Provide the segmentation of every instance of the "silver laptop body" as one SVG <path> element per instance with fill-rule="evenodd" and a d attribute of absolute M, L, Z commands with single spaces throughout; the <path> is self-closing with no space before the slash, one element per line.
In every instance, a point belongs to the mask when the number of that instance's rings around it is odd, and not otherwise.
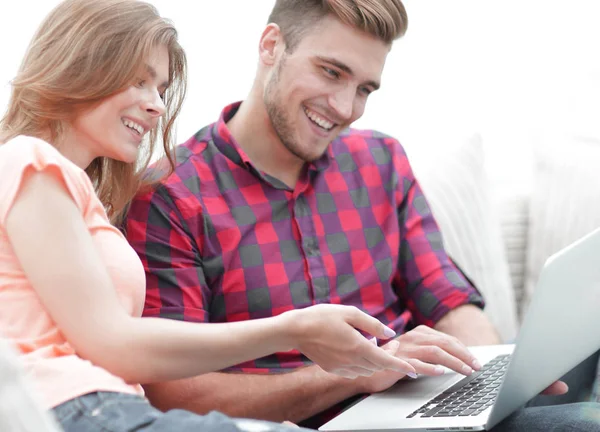
<path fill-rule="evenodd" d="M 515 345 L 500 345 L 484 347 L 471 347 L 472 351 L 487 370 L 491 371 L 496 363 L 486 364 L 510 354 L 505 370 L 497 380 L 490 400 L 488 392 L 482 405 L 483 399 L 475 401 L 477 409 L 470 414 L 465 410 L 461 415 L 442 413 L 432 414 L 438 407 L 435 401 L 439 399 L 465 377 L 451 371 L 439 377 L 420 377 L 415 380 L 403 380 L 384 392 L 369 396 L 348 409 L 321 427 L 321 431 L 467 431 L 489 430 L 600 348 L 600 248 L 600 228 L 549 258 L 541 273 L 539 281 Z"/>

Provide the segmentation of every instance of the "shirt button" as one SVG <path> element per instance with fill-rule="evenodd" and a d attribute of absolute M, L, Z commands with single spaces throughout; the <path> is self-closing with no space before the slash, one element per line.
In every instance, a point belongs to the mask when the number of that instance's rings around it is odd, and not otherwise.
<path fill-rule="evenodd" d="M 295 216 L 296 217 L 302 217 L 309 216 L 310 214 L 310 210 L 308 205 L 304 196 L 299 196 L 296 200 L 296 202 L 294 206 Z"/>
<path fill-rule="evenodd" d="M 319 256 L 320 253 L 318 245 L 317 239 L 313 238 L 314 237 L 309 237 L 304 240 L 304 248 L 307 255 L 311 257 L 318 256 Z"/>

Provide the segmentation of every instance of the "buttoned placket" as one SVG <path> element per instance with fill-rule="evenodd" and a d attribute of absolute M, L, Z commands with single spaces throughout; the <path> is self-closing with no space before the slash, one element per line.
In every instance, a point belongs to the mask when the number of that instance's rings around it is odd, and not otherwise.
<path fill-rule="evenodd" d="M 297 247 L 303 258 L 309 297 L 312 304 L 330 303 L 330 285 L 329 278 L 322 255 L 314 221 L 313 212 L 306 196 L 306 192 L 310 189 L 310 185 L 326 166 L 329 162 L 321 163 L 319 168 L 312 165 L 305 167 L 293 191 L 278 179 L 258 170 L 250 161 L 246 161 L 245 168 L 249 170 L 263 182 L 276 189 L 285 190 L 289 200 L 289 209 L 293 227 L 298 237 Z M 315 202 L 314 208 L 318 207 Z"/>
<path fill-rule="evenodd" d="M 310 188 L 309 177 L 313 174 L 319 175 L 313 171 L 305 172 L 298 182 L 291 196 L 292 206 L 292 217 L 298 236 L 298 247 L 302 253 L 308 277 L 309 292 L 311 297 L 311 301 L 315 304 L 324 303 L 329 303 L 330 299 L 330 290 L 329 279 L 321 251 L 314 221 L 313 208 L 317 209 L 315 204 L 312 209 L 308 199 L 306 193 Z"/>

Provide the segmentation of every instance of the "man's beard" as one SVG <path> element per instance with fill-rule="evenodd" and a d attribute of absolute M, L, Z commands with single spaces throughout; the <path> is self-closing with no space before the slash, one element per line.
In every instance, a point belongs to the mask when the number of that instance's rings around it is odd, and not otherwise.
<path fill-rule="evenodd" d="M 280 77 L 285 61 L 285 55 L 283 56 L 266 86 L 263 99 L 269 118 L 274 130 L 284 147 L 291 153 L 298 158 L 306 162 L 311 162 L 322 156 L 320 155 L 312 155 L 302 151 L 302 147 L 297 141 L 294 136 L 294 131 L 291 125 L 291 122 L 284 108 L 283 104 L 280 103 L 282 99 L 279 92 L 278 85 L 280 82 Z"/>

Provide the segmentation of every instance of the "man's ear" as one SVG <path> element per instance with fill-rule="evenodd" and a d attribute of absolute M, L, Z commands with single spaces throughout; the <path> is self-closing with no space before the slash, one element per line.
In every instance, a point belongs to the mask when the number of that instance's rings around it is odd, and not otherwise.
<path fill-rule="evenodd" d="M 259 46 L 259 57 L 261 62 L 266 65 L 270 66 L 274 65 L 279 54 L 285 50 L 285 45 L 281 31 L 278 25 L 270 22 L 265 28 L 261 36 Z"/>

